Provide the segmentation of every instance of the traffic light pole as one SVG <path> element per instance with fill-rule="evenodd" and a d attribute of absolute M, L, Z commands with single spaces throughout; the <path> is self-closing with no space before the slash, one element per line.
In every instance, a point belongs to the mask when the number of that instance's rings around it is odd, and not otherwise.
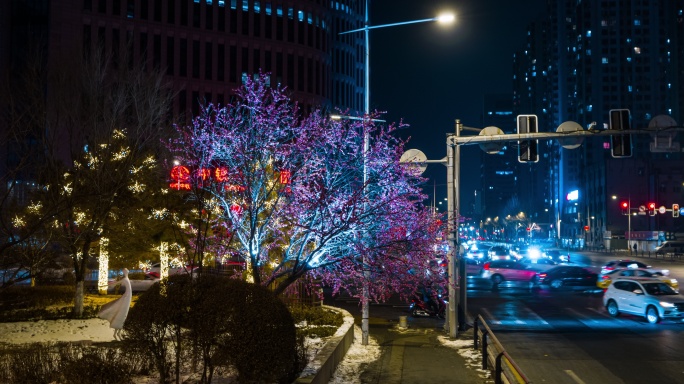
<path fill-rule="evenodd" d="M 447 158 L 442 160 L 427 160 L 426 163 L 441 163 L 447 165 L 447 184 L 449 231 L 449 237 L 451 249 L 448 255 L 448 276 L 449 302 L 447 314 L 447 324 L 449 336 L 454 339 L 457 335 L 457 330 L 466 331 L 467 277 L 465 271 L 465 259 L 459 256 L 459 242 L 458 231 L 460 207 L 459 197 L 460 177 L 460 145 L 480 144 L 496 142 L 508 142 L 544 139 L 562 139 L 636 134 L 655 133 L 659 130 L 645 129 L 635 130 L 595 129 L 559 132 L 526 133 L 465 136 L 460 135 L 461 130 L 482 131 L 481 129 L 463 126 L 459 119 L 455 119 L 455 133 L 447 134 Z M 684 130 L 684 127 L 669 127 L 670 130 Z M 628 224 L 631 233 L 631 216 Z M 455 289 L 458 285 L 458 295 Z"/>

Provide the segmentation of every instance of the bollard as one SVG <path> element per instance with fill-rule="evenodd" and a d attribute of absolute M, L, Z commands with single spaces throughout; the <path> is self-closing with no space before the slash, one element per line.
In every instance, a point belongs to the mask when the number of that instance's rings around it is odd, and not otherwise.
<path fill-rule="evenodd" d="M 407 323 L 407 316 L 400 316 L 399 319 L 399 328 L 404 329 L 408 328 Z"/>

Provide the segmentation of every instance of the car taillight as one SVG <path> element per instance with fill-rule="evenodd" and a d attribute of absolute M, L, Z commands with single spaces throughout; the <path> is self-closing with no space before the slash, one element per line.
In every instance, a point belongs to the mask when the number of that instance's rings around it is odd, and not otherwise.
<path fill-rule="evenodd" d="M 603 278 L 601 279 L 606 280 L 610 280 L 610 277 L 605 275 L 601 277 Z"/>
<path fill-rule="evenodd" d="M 547 274 L 545 273 L 539 273 L 538 275 L 540 280 L 542 280 L 546 278 Z"/>
<path fill-rule="evenodd" d="M 488 262 L 484 264 L 483 269 L 485 270 L 489 270 L 490 268 L 490 263 Z"/>

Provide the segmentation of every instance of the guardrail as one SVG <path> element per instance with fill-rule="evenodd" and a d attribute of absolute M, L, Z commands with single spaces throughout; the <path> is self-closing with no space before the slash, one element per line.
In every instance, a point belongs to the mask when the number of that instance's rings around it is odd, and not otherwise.
<path fill-rule="evenodd" d="M 482 317 L 478 315 L 474 322 L 474 330 L 473 334 L 474 342 L 474 349 L 479 349 L 481 343 L 482 361 L 482 369 L 491 371 L 494 377 L 495 384 L 522 383 L 532 383 L 525 375 L 509 354 L 505 350 L 493 333 Z"/>

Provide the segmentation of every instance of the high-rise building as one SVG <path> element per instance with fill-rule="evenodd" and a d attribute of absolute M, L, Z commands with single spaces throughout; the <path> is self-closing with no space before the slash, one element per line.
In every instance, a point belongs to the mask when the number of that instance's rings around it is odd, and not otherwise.
<path fill-rule="evenodd" d="M 226 103 L 232 90 L 242 84 L 245 78 L 261 71 L 271 74 L 271 82 L 287 86 L 293 98 L 309 110 L 315 106 L 336 107 L 354 112 L 363 110 L 363 38 L 361 34 L 337 35 L 343 31 L 363 27 L 363 3 L 356 0 L 293 0 L 287 1 L 217 0 L 17 0 L 3 1 L 0 7 L 0 74 L 6 76 L 22 65 L 28 51 L 37 46 L 46 50 L 48 65 L 57 65 L 61 55 L 77 57 L 97 49 L 116 56 L 125 49 L 134 64 L 163 70 L 177 95 L 173 107 L 175 114 L 197 114 L 200 102 L 208 101 Z"/>
<path fill-rule="evenodd" d="M 14 0 L 0 2 L 0 82 L 22 81 L 20 75 L 28 62 L 38 56 L 49 69 L 59 68 L 72 60 L 86 57 L 97 50 L 110 57 L 115 65 L 125 58 L 129 66 L 162 71 L 173 95 L 172 113 L 177 120 L 189 122 L 203 103 L 226 104 L 232 94 L 248 77 L 269 72 L 271 84 L 285 85 L 291 97 L 306 112 L 321 107 L 332 112 L 335 107 L 352 114 L 363 112 L 364 82 L 363 34 L 338 34 L 342 32 L 363 27 L 363 2 L 359 0 L 274 0 L 270 1 L 244 0 Z M 0 147 L 0 172 L 16 165 L 20 157 L 12 145 L 3 141 Z M 43 91 L 47 98 L 56 96 L 48 83 Z M 30 183 L 31 175 L 19 175 L 24 183 Z M 3 125 L 8 121 L 0 119 L 0 130 L 9 131 Z M 0 113 L 7 108 L 0 97 Z"/>
<path fill-rule="evenodd" d="M 514 153 L 516 148 L 510 143 L 502 143 L 500 150 L 495 153 L 487 153 L 481 150 L 481 178 L 482 212 L 483 216 L 492 218 L 502 215 L 504 206 L 509 203 L 510 199 L 517 195 L 517 161 Z M 515 117 L 512 111 L 512 101 L 509 94 L 489 94 L 484 96 L 482 123 L 482 127 L 496 127 L 501 129 L 506 133 L 513 133 L 515 126 Z"/>
<path fill-rule="evenodd" d="M 684 0 L 555 1 L 547 2 L 547 18 L 528 28 L 529 40 L 524 60 L 516 56 L 516 104 L 538 110 L 540 122 L 550 130 L 567 121 L 573 121 L 585 128 L 608 129 L 610 110 L 627 109 L 631 112 L 631 129 L 643 129 L 676 121 L 681 125 L 682 111 L 682 51 L 684 44 L 682 37 Z M 678 134 L 662 136 L 657 144 L 654 136 L 645 133 L 632 135 L 632 156 L 628 158 L 613 158 L 611 154 L 611 139 L 606 136 L 586 139 L 579 149 L 562 149 L 556 144 L 548 169 L 542 170 L 548 176 L 556 224 L 560 227 L 560 238 L 568 245 L 580 245 L 586 242 L 597 244 L 606 236 L 623 235 L 627 228 L 626 221 L 612 196 L 631 200 L 634 208 L 652 201 L 666 207 L 680 201 L 684 177 L 681 172 L 682 158 Z M 677 231 L 680 225 L 669 215 L 637 215 L 631 223 L 631 230 L 652 231 Z"/>

